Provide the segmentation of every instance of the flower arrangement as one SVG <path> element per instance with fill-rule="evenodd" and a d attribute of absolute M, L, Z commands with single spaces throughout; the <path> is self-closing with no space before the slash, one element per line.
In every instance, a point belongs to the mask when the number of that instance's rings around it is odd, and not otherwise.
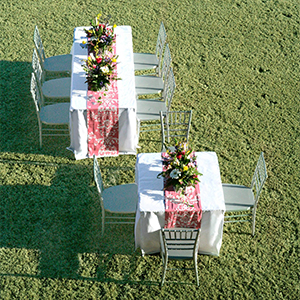
<path fill-rule="evenodd" d="M 110 17 L 106 17 L 102 22 L 101 19 L 101 13 L 100 13 L 96 16 L 95 21 L 93 20 L 92 19 L 90 23 L 91 27 L 90 29 L 85 29 L 85 31 L 87 38 L 87 44 L 89 48 L 89 51 L 99 54 L 99 52 L 103 52 L 103 51 L 107 50 L 111 51 L 111 47 L 114 42 L 115 42 L 115 37 L 114 30 L 116 27 L 116 23 L 112 26 L 113 27 L 109 26 L 109 21 Z"/>
<path fill-rule="evenodd" d="M 176 141 L 175 147 L 169 147 L 167 152 L 162 153 L 163 164 L 164 166 L 163 171 L 156 176 L 165 178 L 165 189 L 168 187 L 173 186 L 176 192 L 181 192 L 182 195 L 188 186 L 192 186 L 195 187 L 198 182 L 200 182 L 199 178 L 202 174 L 197 170 L 197 162 L 195 154 L 193 150 L 188 147 L 187 143 L 178 142 Z"/>
<path fill-rule="evenodd" d="M 113 55 L 112 56 L 108 53 L 104 52 L 104 54 L 95 56 L 93 53 L 90 53 L 87 60 L 85 60 L 86 65 L 83 65 L 83 68 L 86 73 L 86 81 L 89 85 L 89 89 L 93 91 L 97 91 L 103 89 L 107 90 L 110 84 L 111 80 L 116 80 L 120 79 L 113 74 L 114 68 L 116 64 L 117 56 Z"/>
<path fill-rule="evenodd" d="M 92 91 L 99 91 L 103 89 L 107 91 L 109 86 L 113 80 L 120 80 L 114 74 L 114 70 L 116 66 L 118 56 L 114 55 L 113 52 L 112 46 L 115 41 L 115 37 L 114 30 L 116 27 L 115 23 L 113 26 L 109 26 L 109 17 L 105 18 L 101 22 L 101 12 L 96 16 L 95 20 L 90 20 L 91 28 L 85 30 L 87 38 L 87 42 L 83 41 L 82 43 L 82 47 L 88 47 L 89 53 L 88 59 L 83 61 L 86 63 L 82 65 L 84 70 L 86 73 L 86 83 L 88 83 L 89 89 Z M 99 100 L 102 99 L 100 95 Z M 103 96 L 106 96 L 105 92 Z"/>

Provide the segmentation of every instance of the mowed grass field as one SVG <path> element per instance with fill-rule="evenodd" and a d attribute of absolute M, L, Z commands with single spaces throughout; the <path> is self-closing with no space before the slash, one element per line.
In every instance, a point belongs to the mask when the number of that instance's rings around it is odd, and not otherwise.
<path fill-rule="evenodd" d="M 117 0 L 113 1 L 45 0 L 12 1 L 1 0 L 0 5 L 0 193 L 0 299 L 218 299 L 300 299 L 299 275 L 300 183 L 299 177 L 300 131 L 300 2 L 296 0 Z M 74 27 L 88 25 L 90 19 L 100 12 L 111 15 L 111 23 L 132 26 L 134 52 L 154 52 L 160 21 L 165 23 L 177 86 L 171 110 L 193 109 L 191 143 L 196 151 L 213 151 L 217 153 L 223 182 L 249 185 L 260 151 L 264 152 L 269 176 L 259 202 L 256 223 L 256 235 L 252 237 L 249 223 L 225 226 L 220 257 L 198 255 L 200 287 L 195 286 L 193 271 L 169 272 L 165 286 L 160 289 L 161 269 L 161 258 L 157 255 L 141 257 L 139 249 L 135 250 L 133 227 L 108 227 L 103 238 L 100 234 L 101 224 L 99 201 L 93 180 L 91 159 L 75 161 L 73 154 L 65 148 L 71 143 L 68 138 L 45 138 L 43 148 L 39 150 L 37 118 L 30 92 L 31 63 L 34 25 L 38 26 L 47 56 L 69 53 L 72 45 Z M 98 159 L 107 184 L 134 182 L 135 156 L 121 156 L 114 158 Z M 139 152 L 159 152 L 159 144 L 150 140 L 160 139 L 153 134 L 141 136 Z"/>

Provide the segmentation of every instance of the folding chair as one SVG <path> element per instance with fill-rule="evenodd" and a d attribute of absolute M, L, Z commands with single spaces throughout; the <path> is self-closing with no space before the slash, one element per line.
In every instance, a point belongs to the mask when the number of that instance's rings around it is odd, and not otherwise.
<path fill-rule="evenodd" d="M 151 76 L 139 75 L 135 76 L 135 89 L 137 96 L 144 95 L 163 93 L 164 89 L 165 89 L 169 73 L 171 66 L 171 55 L 170 50 L 168 44 L 167 44 L 165 48 L 162 69 L 160 76 Z"/>
<path fill-rule="evenodd" d="M 34 101 L 35 106 L 38 120 L 39 130 L 39 134 L 40 148 L 42 148 L 42 136 L 69 136 L 69 127 L 68 129 L 69 121 L 69 109 L 70 103 L 60 103 L 44 106 L 44 100 L 42 95 L 40 92 L 38 84 L 35 76 L 32 72 L 31 79 L 31 91 L 32 97 Z M 67 126 L 67 128 L 61 128 L 61 126 Z"/>
<path fill-rule="evenodd" d="M 224 223 L 248 222 L 252 222 L 252 236 L 254 236 L 255 230 L 255 224 L 256 212 L 259 198 L 264 184 L 267 178 L 267 172 L 263 152 L 261 152 L 254 173 L 250 187 L 242 185 L 230 184 L 222 184 L 225 201 L 226 212 L 232 214 L 224 216 Z M 246 213 L 241 213 L 242 212 L 248 212 Z"/>
<path fill-rule="evenodd" d="M 58 78 L 45 81 L 45 74 L 43 71 L 39 61 L 37 51 L 33 48 L 32 63 L 32 67 L 35 75 L 42 94 L 47 101 L 45 101 L 47 104 L 52 103 L 56 103 L 52 100 L 65 101 L 70 101 L 71 81 L 71 77 Z"/>
<path fill-rule="evenodd" d="M 163 265 L 163 271 L 161 283 L 161 287 L 165 283 L 166 270 L 195 270 L 196 280 L 197 286 L 199 286 L 199 282 L 197 264 L 197 257 L 200 239 L 200 229 L 180 228 L 174 228 L 168 229 L 163 227 L 160 231 L 160 235 L 161 253 Z M 168 268 L 167 265 L 169 260 L 193 260 L 194 268 Z"/>
<path fill-rule="evenodd" d="M 162 151 L 165 151 L 165 146 L 166 140 L 169 144 L 171 139 L 182 140 L 188 142 L 192 116 L 192 110 L 188 111 L 172 111 L 160 112 L 161 129 L 162 135 Z"/>
<path fill-rule="evenodd" d="M 160 67 L 162 59 L 162 56 L 167 37 L 165 29 L 163 22 L 161 22 L 161 23 L 157 39 L 155 53 L 134 53 L 134 70 L 138 71 L 139 70 L 147 70 L 156 69 L 157 76 L 161 76 L 161 71 Z"/>
<path fill-rule="evenodd" d="M 93 171 L 94 169 L 94 180 L 96 184 L 99 195 L 101 207 L 102 219 L 102 235 L 104 234 L 104 230 L 105 224 L 135 224 L 135 216 L 129 217 L 131 216 L 124 217 L 119 214 L 135 214 L 138 200 L 138 195 L 137 186 L 135 183 L 131 184 L 125 184 L 114 186 L 104 189 L 104 186 L 98 162 L 96 157 L 94 155 Z M 113 215 L 107 217 L 104 212 L 109 212 Z"/>
<path fill-rule="evenodd" d="M 35 26 L 34 34 L 33 38 L 36 49 L 38 53 L 39 58 L 42 68 L 46 73 L 48 75 L 54 75 L 64 73 L 66 75 L 71 73 L 72 55 L 70 54 L 59 55 L 46 58 L 45 52 L 39 32 L 38 28 L 39 27 Z"/>

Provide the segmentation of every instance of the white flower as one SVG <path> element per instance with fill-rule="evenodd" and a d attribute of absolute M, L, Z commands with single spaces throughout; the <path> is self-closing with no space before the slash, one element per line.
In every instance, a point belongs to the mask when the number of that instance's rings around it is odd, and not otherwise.
<path fill-rule="evenodd" d="M 104 66 L 100 68 L 101 70 L 104 74 L 109 73 L 109 68 L 106 66 Z"/>
<path fill-rule="evenodd" d="M 171 171 L 170 176 L 172 179 L 178 179 L 181 174 L 181 172 L 179 170 L 175 169 Z"/>

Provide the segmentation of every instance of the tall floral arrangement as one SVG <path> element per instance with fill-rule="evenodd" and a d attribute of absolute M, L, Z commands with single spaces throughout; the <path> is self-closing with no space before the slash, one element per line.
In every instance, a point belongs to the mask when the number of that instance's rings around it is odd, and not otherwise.
<path fill-rule="evenodd" d="M 198 182 L 200 182 L 199 176 L 203 176 L 197 169 L 197 162 L 195 154 L 193 150 L 189 148 L 187 143 L 180 142 L 176 142 L 175 147 L 169 147 L 166 152 L 162 153 L 163 171 L 157 175 L 158 178 L 162 176 L 165 180 L 164 184 L 165 188 L 174 187 L 176 192 L 180 192 L 184 193 L 187 187 L 191 186 L 195 187 Z"/>

